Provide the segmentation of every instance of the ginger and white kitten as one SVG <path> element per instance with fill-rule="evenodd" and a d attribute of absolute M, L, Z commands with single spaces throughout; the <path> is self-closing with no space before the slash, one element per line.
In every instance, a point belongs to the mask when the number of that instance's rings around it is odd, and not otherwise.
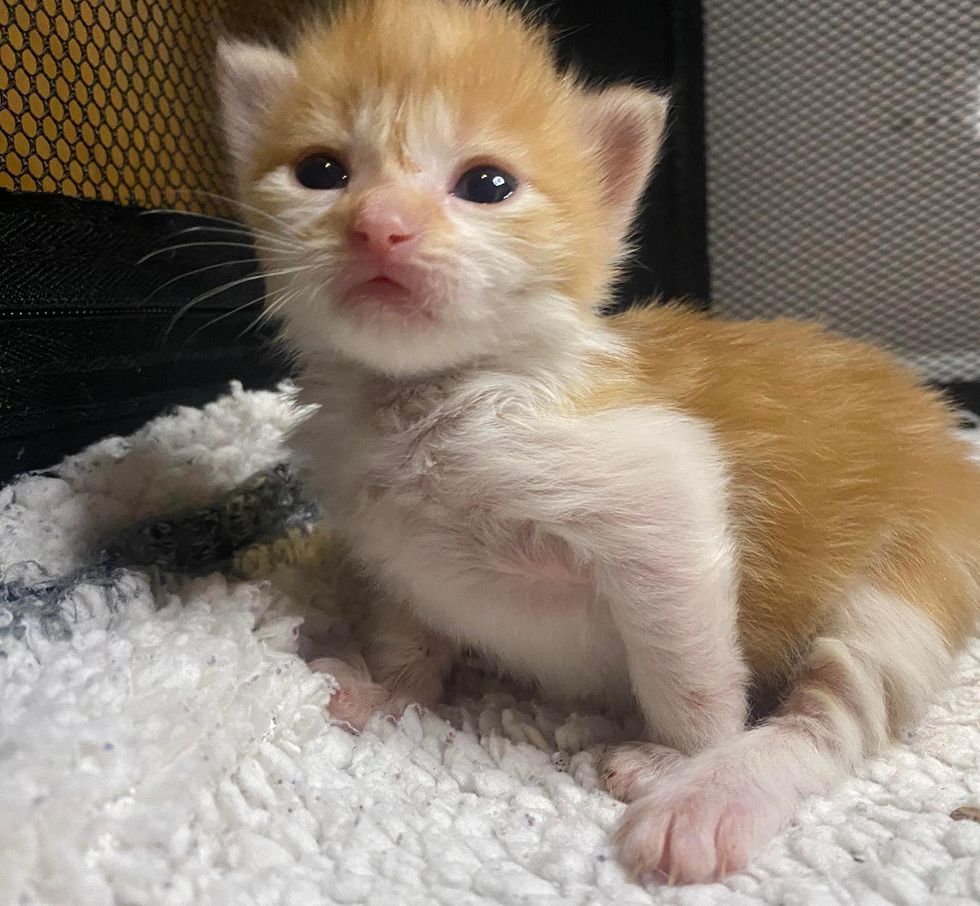
<path fill-rule="evenodd" d="M 288 343 L 302 365 L 302 401 L 320 406 L 293 440 L 308 461 L 328 513 L 379 586 L 379 599 L 364 656 L 374 680 L 344 662 L 318 663 L 342 682 L 330 710 L 358 726 L 376 709 L 397 713 L 410 701 L 433 705 L 458 648 L 474 646 L 553 696 L 599 700 L 642 712 L 648 740 L 613 749 L 604 760 L 606 782 L 630 803 L 618 833 L 623 860 L 641 876 L 695 883 L 741 868 L 793 815 L 803 798 L 822 791 L 921 712 L 974 624 L 980 589 L 980 476 L 954 434 L 952 413 L 910 373 L 877 350 L 794 323 L 728 323 L 677 308 L 644 308 L 600 318 L 665 123 L 666 101 L 640 87 L 589 88 L 554 64 L 546 33 L 500 4 L 457 0 L 363 0 L 301 30 L 290 52 L 227 41 L 219 52 L 224 122 L 243 207 L 250 213 Z M 748 720 L 752 696 L 776 703 L 760 724 Z"/>

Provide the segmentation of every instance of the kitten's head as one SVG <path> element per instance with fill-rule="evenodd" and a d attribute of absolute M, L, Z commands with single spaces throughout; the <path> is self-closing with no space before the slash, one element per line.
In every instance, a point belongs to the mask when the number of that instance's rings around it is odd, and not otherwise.
<path fill-rule="evenodd" d="M 224 126 L 240 197 L 255 231 L 272 288 L 272 301 L 281 300 L 287 338 L 306 359 L 330 350 L 388 374 L 415 374 L 508 355 L 532 355 L 567 343 L 604 300 L 659 145 L 667 104 L 657 94 L 627 86 L 592 92 L 555 66 L 546 34 L 506 7 L 483 0 L 362 0 L 303 30 L 290 52 L 226 41 L 218 49 Z"/>

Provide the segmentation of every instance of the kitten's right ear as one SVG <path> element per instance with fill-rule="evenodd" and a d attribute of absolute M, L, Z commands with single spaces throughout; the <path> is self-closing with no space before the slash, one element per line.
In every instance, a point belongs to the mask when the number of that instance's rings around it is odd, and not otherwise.
<path fill-rule="evenodd" d="M 217 45 L 217 81 L 221 112 L 221 123 L 227 147 L 232 157 L 235 174 L 241 174 L 254 155 L 264 114 L 278 93 L 296 77 L 296 70 L 290 58 L 280 51 L 269 46 L 248 43 L 237 40 L 222 38 Z"/>
<path fill-rule="evenodd" d="M 628 231 L 658 155 L 667 119 L 668 97 L 626 84 L 584 94 L 582 110 L 585 126 L 599 167 L 603 200 L 610 227 L 619 239 Z"/>

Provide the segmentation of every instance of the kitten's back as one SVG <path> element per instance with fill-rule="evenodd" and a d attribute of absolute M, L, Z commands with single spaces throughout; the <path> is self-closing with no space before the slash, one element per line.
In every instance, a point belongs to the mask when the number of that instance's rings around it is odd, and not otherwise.
<path fill-rule="evenodd" d="M 633 355 L 598 366 L 591 393 L 580 404 L 586 411 L 639 403 L 666 406 L 698 417 L 712 426 L 730 465 L 732 513 L 741 550 L 740 624 L 747 656 L 756 673 L 780 684 L 793 673 L 795 654 L 834 618 L 833 607 L 857 578 L 870 578 L 927 612 L 954 648 L 973 627 L 980 575 L 980 468 L 970 461 L 967 445 L 955 436 L 956 416 L 938 394 L 922 386 L 914 373 L 874 347 L 828 333 L 817 326 L 790 322 L 730 322 L 678 307 L 634 308 L 607 321 Z"/>

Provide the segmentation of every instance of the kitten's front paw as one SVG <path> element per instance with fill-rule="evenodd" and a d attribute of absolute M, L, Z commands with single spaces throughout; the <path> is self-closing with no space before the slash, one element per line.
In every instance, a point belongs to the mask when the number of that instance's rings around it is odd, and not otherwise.
<path fill-rule="evenodd" d="M 685 757 L 674 749 L 654 743 L 644 742 L 633 742 L 608 747 L 597 762 L 597 770 L 606 789 L 615 797 L 626 802 L 630 802 L 646 793 L 652 784 L 685 762 Z"/>
<path fill-rule="evenodd" d="M 337 658 L 321 658 L 310 662 L 309 667 L 315 672 L 327 673 L 337 681 L 337 688 L 331 696 L 327 709 L 331 717 L 338 721 L 348 724 L 356 731 L 362 730 L 371 716 L 377 712 L 385 710 L 391 696 L 386 688 L 372 681 L 366 669 L 361 669 Z"/>
<path fill-rule="evenodd" d="M 730 770 L 707 770 L 689 769 L 674 772 L 655 784 L 629 806 L 616 835 L 623 861 L 642 881 L 659 880 L 671 883 L 699 883 L 713 881 L 744 868 L 763 845 L 780 830 L 787 816 L 783 807 L 768 793 L 750 779 L 739 774 L 736 765 Z"/>

